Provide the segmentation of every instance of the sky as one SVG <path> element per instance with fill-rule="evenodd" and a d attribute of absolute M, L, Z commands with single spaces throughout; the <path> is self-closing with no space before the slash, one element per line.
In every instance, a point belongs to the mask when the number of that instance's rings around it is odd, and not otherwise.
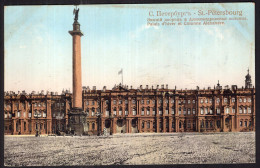
<path fill-rule="evenodd" d="M 85 34 L 81 38 L 82 76 L 82 85 L 102 89 L 105 85 L 109 90 L 116 84 L 120 83 L 122 79 L 118 72 L 123 68 L 123 83 L 134 88 L 147 85 L 152 86 L 168 84 L 169 88 L 186 89 L 195 89 L 197 85 L 201 88 L 214 87 L 219 80 L 221 85 L 234 85 L 243 86 L 248 67 L 255 86 L 255 46 L 254 3 L 197 4 L 151 4 L 127 5 L 80 5 L 79 17 L 78 21 L 81 25 L 81 31 Z M 25 90 L 26 92 L 46 90 L 60 93 L 64 89 L 72 89 L 72 36 L 67 32 L 71 30 L 74 19 L 73 10 L 76 6 L 68 5 L 55 6 L 46 5 L 44 6 L 6 6 L 4 12 L 5 78 L 5 91 L 20 91 Z M 151 17 L 148 12 L 191 12 L 192 15 L 185 18 L 213 17 L 232 17 L 215 15 L 207 16 L 198 16 L 198 10 L 235 11 L 242 11 L 246 20 L 227 20 L 224 25 L 213 25 L 151 26 L 147 25 L 147 19 Z M 156 16 L 152 18 L 170 18 Z M 171 18 L 180 18 L 180 16 L 175 16 Z"/>

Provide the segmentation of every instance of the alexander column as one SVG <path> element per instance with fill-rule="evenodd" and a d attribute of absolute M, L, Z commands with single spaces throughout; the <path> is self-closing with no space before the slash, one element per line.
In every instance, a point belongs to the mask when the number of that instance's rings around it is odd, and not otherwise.
<path fill-rule="evenodd" d="M 78 22 L 78 17 L 79 9 L 75 8 L 77 9 L 74 9 L 73 13 L 75 16 L 73 26 L 73 30 L 68 32 L 72 35 L 73 41 L 73 58 L 72 56 L 73 64 L 73 94 L 72 107 L 71 111 L 69 111 L 68 115 L 69 119 L 69 123 L 68 128 L 70 132 L 76 134 L 76 135 L 80 135 L 84 133 L 86 129 L 86 120 L 87 114 L 83 111 L 82 106 L 82 82 L 81 77 L 82 79 L 81 72 L 81 36 L 83 36 L 83 34 L 80 29 L 80 25 Z"/>

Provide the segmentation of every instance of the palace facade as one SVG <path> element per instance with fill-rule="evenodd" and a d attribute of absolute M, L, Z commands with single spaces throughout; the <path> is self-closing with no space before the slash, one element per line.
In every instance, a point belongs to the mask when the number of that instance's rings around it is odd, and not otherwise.
<path fill-rule="evenodd" d="M 219 83 L 213 88 L 189 90 L 168 89 L 168 86 L 161 85 L 161 87 L 152 88 L 140 86 L 137 90 L 131 87 L 118 85 L 111 90 L 107 90 L 105 86 L 102 90 L 90 89 L 83 86 L 82 99 L 82 107 L 87 114 L 87 118 L 73 118 L 73 120 L 86 120 L 87 124 L 87 130 L 86 134 L 90 135 L 103 134 L 128 133 L 155 132 L 224 132 L 255 131 L 255 89 L 251 83 L 251 77 L 248 72 L 245 82 L 245 87 L 239 88 L 235 85 L 222 87 Z M 63 91 L 61 95 L 53 93 L 35 93 L 27 94 L 23 92 L 15 94 L 14 92 L 5 92 L 4 105 L 4 125 L 5 134 L 35 134 L 37 130 L 44 134 L 55 134 L 59 132 L 67 132 L 67 127 L 69 123 L 68 117 L 68 113 L 72 107 L 72 94 L 68 91 Z M 69 133 L 73 133 L 72 129 Z"/>

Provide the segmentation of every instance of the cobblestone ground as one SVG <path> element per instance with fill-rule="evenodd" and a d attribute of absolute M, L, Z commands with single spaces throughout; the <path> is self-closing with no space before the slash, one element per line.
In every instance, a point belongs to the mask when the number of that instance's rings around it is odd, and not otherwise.
<path fill-rule="evenodd" d="M 88 136 L 78 137 L 49 137 L 29 137 L 5 136 L 4 157 L 6 166 L 51 166 L 74 165 L 111 165 L 115 164 L 132 165 L 163 164 L 188 164 L 235 163 L 255 163 L 255 132 L 247 132 L 245 133 L 216 133 L 200 134 L 196 133 L 154 134 L 132 134 L 116 135 L 105 137 Z"/>

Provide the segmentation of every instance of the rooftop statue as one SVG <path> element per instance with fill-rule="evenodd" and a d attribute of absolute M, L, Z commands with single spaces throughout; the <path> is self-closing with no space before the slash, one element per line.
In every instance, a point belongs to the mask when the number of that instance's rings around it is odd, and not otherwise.
<path fill-rule="evenodd" d="M 75 7 L 73 13 L 75 16 L 74 21 L 76 22 L 78 20 L 78 16 L 79 8 L 78 10 L 76 6 L 76 10 Z"/>

